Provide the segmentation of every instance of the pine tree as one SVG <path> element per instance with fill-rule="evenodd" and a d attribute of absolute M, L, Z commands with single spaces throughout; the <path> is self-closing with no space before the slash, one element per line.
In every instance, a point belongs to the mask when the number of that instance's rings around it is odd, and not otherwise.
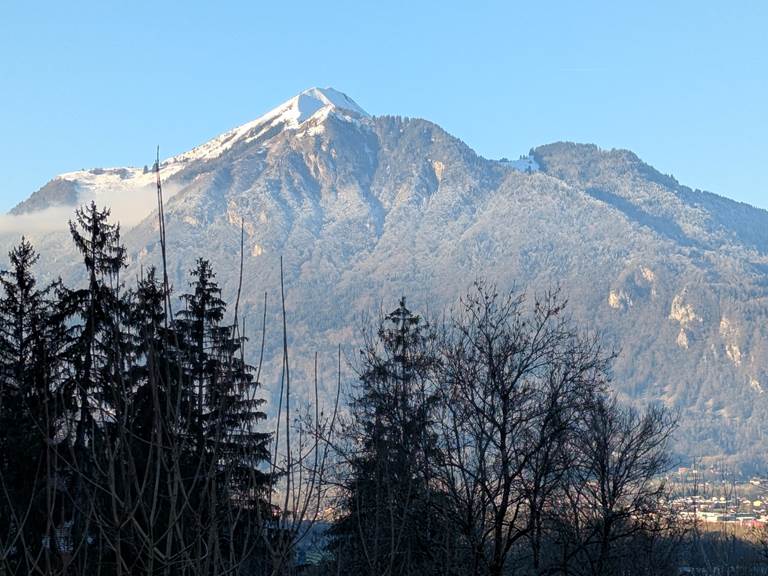
<path fill-rule="evenodd" d="M 180 337 L 187 366 L 193 400 L 190 405 L 187 425 L 192 435 L 196 453 L 201 455 L 214 449 L 228 460 L 238 460 L 237 453 L 248 447 L 248 452 L 259 461 L 267 457 L 266 447 L 268 435 L 249 432 L 253 424 L 266 417 L 259 409 L 263 401 L 253 398 L 254 381 L 251 367 L 245 363 L 242 355 L 243 337 L 237 335 L 237 327 L 223 323 L 226 307 L 210 263 L 200 258 L 190 273 L 192 292 L 182 295 L 185 306 L 178 314 L 176 324 Z"/>
<path fill-rule="evenodd" d="M 109 223 L 110 209 L 98 209 L 95 202 L 75 211 L 75 219 L 69 223 L 71 235 L 75 246 L 82 256 L 88 282 L 86 287 L 72 290 L 62 287 L 59 302 L 59 313 L 68 323 L 67 360 L 70 366 L 70 377 L 66 384 L 66 393 L 74 419 L 74 441 L 72 447 L 72 460 L 69 520 L 67 526 L 71 525 L 74 547 L 90 540 L 87 528 L 93 509 L 86 506 L 86 502 L 93 502 L 96 494 L 109 494 L 95 488 L 109 480 L 104 477 L 105 467 L 97 462 L 99 458 L 106 458 L 105 451 L 111 448 L 106 436 L 115 434 L 115 425 L 125 411 L 126 384 L 124 380 L 126 343 L 124 326 L 127 310 L 125 299 L 121 295 L 120 271 L 126 266 L 126 252 L 121 242 L 119 225 Z"/>
<path fill-rule="evenodd" d="M 57 431 L 59 411 L 56 392 L 59 374 L 58 349 L 63 329 L 51 314 L 49 298 L 51 287 L 39 290 L 32 269 L 39 257 L 30 243 L 24 238 L 9 254 L 10 270 L 0 273 L 0 486 L 0 545 L 12 537 L 26 543 L 27 552 L 39 553 L 42 540 L 47 531 L 48 520 L 57 504 L 54 470 L 50 466 L 50 453 Z M 18 573 L 28 573 L 30 566 L 24 563 L 25 558 L 20 555 L 16 559 Z"/>
<path fill-rule="evenodd" d="M 121 245 L 119 225 L 108 222 L 110 209 L 99 210 L 92 201 L 88 206 L 77 210 L 75 214 L 75 221 L 70 221 L 70 230 L 74 244 L 82 256 L 88 279 L 88 287 L 72 290 L 64 289 L 61 300 L 62 311 L 71 322 L 69 356 L 75 376 L 71 382 L 77 396 L 79 414 L 76 426 L 75 450 L 80 453 L 84 451 L 87 434 L 95 431 L 94 412 L 104 408 L 107 401 L 115 396 L 111 388 L 120 366 L 120 355 L 123 351 L 120 340 L 121 321 L 124 317 L 125 306 L 120 297 L 120 272 L 125 265 L 125 248 Z"/>
<path fill-rule="evenodd" d="M 178 430 L 181 416 L 186 410 L 188 399 L 187 389 L 183 386 L 177 337 L 165 314 L 166 290 L 158 280 L 156 271 L 153 266 L 147 272 L 146 276 L 139 279 L 136 289 L 127 297 L 130 302 L 128 324 L 131 333 L 128 363 L 130 367 L 128 380 L 131 384 L 130 396 L 130 427 L 132 436 L 146 447 L 151 444 L 153 436 L 159 433 L 161 437 Z"/>
<path fill-rule="evenodd" d="M 221 292 L 215 280 L 215 275 L 209 262 L 203 259 L 198 259 L 195 268 L 190 271 L 190 287 L 194 290 L 181 296 L 185 307 L 178 312 L 176 323 L 182 343 L 192 399 L 187 415 L 187 429 L 191 437 L 197 461 L 201 464 L 206 448 L 208 422 L 211 417 L 208 407 L 212 392 L 211 388 L 212 382 L 215 378 L 216 362 L 216 345 L 221 323 L 224 317 L 226 306 L 221 297 Z"/>
<path fill-rule="evenodd" d="M 353 443 L 356 452 L 351 458 L 352 465 L 343 505 L 343 516 L 333 529 L 332 547 L 343 574 L 429 574 L 444 573 L 440 563 L 432 557 L 445 530 L 434 505 L 439 497 L 430 487 L 430 472 L 437 454 L 431 419 L 436 400 L 430 381 L 430 374 L 435 362 L 431 349 L 432 337 L 420 318 L 409 311 L 403 297 L 398 308 L 384 318 L 374 339 L 369 340 L 362 353 L 362 366 L 359 389 L 354 399 L 351 429 L 358 436 Z"/>
<path fill-rule="evenodd" d="M 242 349 L 245 339 L 237 334 L 237 327 L 225 323 L 226 306 L 210 263 L 199 258 L 190 274 L 191 292 L 181 296 L 184 307 L 177 315 L 175 326 L 178 332 L 189 400 L 183 424 L 190 444 L 186 465 L 187 475 L 191 480 L 189 491 L 194 497 L 193 507 L 208 526 L 215 525 L 215 531 L 223 535 L 233 529 L 232 518 L 238 517 L 249 524 L 249 531 L 253 534 L 255 518 L 250 515 L 262 516 L 269 477 L 259 468 L 269 457 L 268 444 L 270 435 L 256 430 L 258 423 L 266 418 L 260 407 L 264 400 L 255 398 L 254 393 L 258 384 L 253 377 L 253 369 L 244 360 Z M 232 515 L 233 506 L 240 509 L 240 514 Z M 229 543 L 245 547 L 247 542 Z"/>

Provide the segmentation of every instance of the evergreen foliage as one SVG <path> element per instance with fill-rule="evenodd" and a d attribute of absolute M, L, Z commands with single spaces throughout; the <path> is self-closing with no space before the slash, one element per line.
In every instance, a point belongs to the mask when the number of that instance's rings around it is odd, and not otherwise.
<path fill-rule="evenodd" d="M 30 243 L 22 237 L 21 243 L 9 253 L 10 271 L 0 273 L 0 391 L 0 542 L 7 545 L 3 551 L 15 566 L 20 565 L 22 542 L 34 553 L 40 553 L 41 541 L 40 535 L 49 532 L 50 519 L 47 509 L 60 509 L 59 492 L 55 489 L 47 494 L 43 491 L 51 477 L 50 460 L 50 446 L 55 440 L 61 414 L 57 385 L 60 380 L 59 356 L 63 333 L 62 326 L 53 313 L 50 298 L 53 286 L 39 290 L 31 269 L 39 258 Z"/>
<path fill-rule="evenodd" d="M 374 337 L 370 338 L 361 353 L 360 383 L 352 402 L 352 419 L 349 425 L 353 450 L 351 457 L 349 477 L 345 479 L 342 516 L 332 530 L 332 548 L 340 559 L 339 574 L 445 574 L 451 572 L 442 562 L 440 543 L 448 533 L 438 503 L 441 497 L 432 486 L 432 468 L 437 460 L 437 440 L 432 429 L 438 395 L 432 379 L 436 366 L 434 333 L 422 319 L 410 312 L 403 297 L 397 308 L 382 319 Z"/>
<path fill-rule="evenodd" d="M 31 270 L 39 258 L 26 238 L 9 254 L 10 270 L 0 273 L 0 574 L 227 574 L 264 553 L 259 543 L 268 517 L 269 476 L 265 473 L 270 435 L 260 429 L 265 418 L 253 368 L 244 361 L 245 338 L 225 320 L 227 310 L 210 264 L 202 259 L 191 273 L 191 292 L 180 297 L 184 306 L 176 319 L 169 317 L 167 288 L 157 280 L 157 271 L 149 268 L 132 289 L 125 291 L 120 274 L 127 260 L 118 225 L 109 222 L 109 211 L 91 204 L 77 211 L 69 229 L 87 272 L 87 286 L 71 288 L 58 283 L 40 290 Z"/>

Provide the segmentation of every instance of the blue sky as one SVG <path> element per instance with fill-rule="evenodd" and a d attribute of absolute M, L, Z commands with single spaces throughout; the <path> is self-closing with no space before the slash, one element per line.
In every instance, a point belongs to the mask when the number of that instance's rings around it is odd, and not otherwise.
<path fill-rule="evenodd" d="M 178 153 L 257 116 L 309 86 L 332 86 L 348 94 L 370 113 L 425 117 L 436 122 L 487 157 L 517 157 L 536 145 L 563 140 L 595 143 L 604 148 L 629 148 L 664 173 L 671 173 L 683 183 L 768 208 L 768 54 L 766 2 L 647 1 L 626 2 L 568 1 L 378 2 L 174 1 L 24 2 L 2 0 L 0 14 L 0 213 L 10 208 L 58 173 L 84 168 L 150 164 L 157 143 L 164 157 Z"/>

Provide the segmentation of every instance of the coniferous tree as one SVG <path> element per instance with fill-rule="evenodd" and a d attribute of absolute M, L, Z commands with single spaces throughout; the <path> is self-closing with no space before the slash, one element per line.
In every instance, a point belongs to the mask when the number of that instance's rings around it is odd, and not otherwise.
<path fill-rule="evenodd" d="M 19 427 L 20 416 L 25 412 L 25 397 L 30 391 L 30 378 L 32 370 L 33 351 L 35 347 L 34 339 L 39 335 L 40 316 L 43 304 L 43 294 L 36 289 L 36 282 L 31 270 L 38 258 L 29 242 L 24 240 L 9 253 L 11 270 L 0 273 L 0 286 L 2 290 L 0 297 L 0 350 L 0 468 L 3 480 L 7 482 L 15 467 L 14 452 L 19 448 L 19 439 L 25 437 L 29 431 Z"/>
<path fill-rule="evenodd" d="M 9 254 L 10 270 L 0 273 L 0 527 L 0 546 L 13 553 L 3 558 L 10 561 L 11 573 L 27 573 L 35 562 L 40 560 L 41 545 L 44 535 L 50 536 L 50 525 L 59 501 L 55 485 L 56 473 L 52 465 L 51 450 L 54 443 L 60 414 L 57 390 L 59 372 L 58 351 L 62 337 L 62 327 L 52 314 L 49 298 L 51 287 L 39 290 L 32 269 L 39 257 L 30 243 L 24 238 Z"/>
<path fill-rule="evenodd" d="M 442 574 L 448 572 L 436 557 L 444 552 L 440 545 L 447 531 L 437 511 L 440 497 L 431 487 L 430 476 L 436 457 L 436 440 L 431 426 L 436 396 L 429 378 L 435 361 L 431 347 L 432 339 L 421 319 L 410 312 L 403 297 L 398 308 L 384 318 L 374 338 L 369 339 L 363 352 L 359 388 L 353 400 L 350 430 L 353 434 L 350 476 L 344 485 L 343 515 L 333 529 L 331 546 L 341 574 Z"/>
<path fill-rule="evenodd" d="M 125 265 L 125 248 L 121 245 L 119 225 L 109 223 L 110 209 L 99 210 L 93 201 L 88 206 L 76 211 L 74 221 L 70 221 L 70 230 L 75 246 L 82 256 L 88 280 L 87 287 L 71 290 L 65 289 L 61 301 L 62 311 L 71 321 L 69 355 L 74 377 L 71 382 L 77 397 L 78 414 L 75 438 L 76 451 L 83 452 L 85 448 L 86 436 L 94 431 L 94 415 L 112 395 L 110 389 L 119 364 L 118 356 L 121 351 L 118 346 L 120 325 L 124 315 L 124 304 L 120 297 L 120 272 Z"/>
<path fill-rule="evenodd" d="M 157 278 L 156 270 L 153 266 L 138 282 L 135 290 L 131 292 L 128 321 L 130 331 L 129 362 L 130 367 L 128 379 L 131 383 L 131 392 L 129 421 L 131 432 L 135 440 L 148 447 L 152 444 L 154 435 L 159 443 L 163 437 L 179 430 L 181 414 L 187 409 L 189 394 L 183 382 L 178 339 L 173 326 L 166 317 L 165 304 L 167 296 L 165 288 Z"/>
<path fill-rule="evenodd" d="M 210 421 L 212 416 L 208 408 L 217 369 L 216 346 L 226 308 L 211 265 L 207 260 L 198 259 L 195 268 L 190 271 L 190 285 L 192 292 L 181 295 L 184 308 L 178 312 L 176 322 L 182 344 L 192 400 L 188 407 L 186 424 L 197 460 L 201 462 L 205 452 Z"/>
<path fill-rule="evenodd" d="M 256 523 L 263 516 L 268 477 L 259 467 L 269 459 L 268 443 L 270 435 L 256 430 L 256 425 L 266 417 L 260 407 L 264 401 L 253 396 L 258 384 L 254 381 L 252 368 L 244 360 L 242 349 L 245 339 L 237 334 L 237 327 L 224 322 L 226 307 L 210 263 L 204 259 L 199 259 L 190 274 L 190 292 L 181 296 L 184 306 L 177 315 L 175 324 L 178 334 L 188 400 L 182 420 L 189 447 L 186 460 L 186 473 L 191 482 L 189 490 L 205 531 L 221 535 L 231 532 L 236 523 L 240 528 L 237 540 L 226 545 L 238 547 L 240 551 L 256 538 Z M 233 505 L 239 512 L 232 516 Z M 200 534 L 195 539 L 200 543 Z"/>
<path fill-rule="evenodd" d="M 99 506 L 93 506 L 97 496 L 110 493 L 96 488 L 108 481 L 104 476 L 107 463 L 97 460 L 114 458 L 106 436 L 115 433 L 116 424 L 125 410 L 124 354 L 126 347 L 124 325 L 127 308 L 121 293 L 120 273 L 126 263 L 125 249 L 121 242 L 119 225 L 109 222 L 110 210 L 97 208 L 95 202 L 75 211 L 75 219 L 69 223 L 73 243 L 82 256 L 88 283 L 86 287 L 78 289 L 63 288 L 59 300 L 60 314 L 67 319 L 68 328 L 67 361 L 70 367 L 66 388 L 74 421 L 70 427 L 74 432 L 70 462 L 71 467 L 69 519 L 63 527 L 72 532 L 72 546 L 82 549 L 85 542 L 94 542 L 89 530 Z"/>

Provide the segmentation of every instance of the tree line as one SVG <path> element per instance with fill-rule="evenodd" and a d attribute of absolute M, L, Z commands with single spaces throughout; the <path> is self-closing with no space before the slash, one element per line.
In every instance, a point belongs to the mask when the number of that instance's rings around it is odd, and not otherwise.
<path fill-rule="evenodd" d="M 30 574 L 249 575 L 324 574 L 352 575 L 657 574 L 673 573 L 682 532 L 661 477 L 670 465 L 669 442 L 676 421 L 665 409 L 652 407 L 641 413 L 618 402 L 609 388 L 612 353 L 568 317 L 566 302 L 556 289 L 529 301 L 524 294 L 498 293 L 493 285 L 479 281 L 444 317 L 427 321 L 407 308 L 405 299 L 364 333 L 352 383 L 343 390 L 340 350 L 337 396 L 330 410 L 320 410 L 315 360 L 314 400 L 303 413 L 291 412 L 291 380 L 284 293 L 282 297 L 282 369 L 278 404 L 269 421 L 260 390 L 267 308 L 255 354 L 245 354 L 246 340 L 238 315 L 239 295 L 233 309 L 224 302 L 211 262 L 198 258 L 181 295 L 173 295 L 164 269 L 147 268 L 129 289 L 121 276 L 127 264 L 119 226 L 109 221 L 109 211 L 92 204 L 77 210 L 69 229 L 85 270 L 83 286 L 72 288 L 58 281 L 42 288 L 35 280 L 36 251 L 25 238 L 9 253 L 9 268 L 0 275 L 0 573 L 4 575 Z M 312 554 L 305 554 L 310 539 L 319 535 Z"/>

